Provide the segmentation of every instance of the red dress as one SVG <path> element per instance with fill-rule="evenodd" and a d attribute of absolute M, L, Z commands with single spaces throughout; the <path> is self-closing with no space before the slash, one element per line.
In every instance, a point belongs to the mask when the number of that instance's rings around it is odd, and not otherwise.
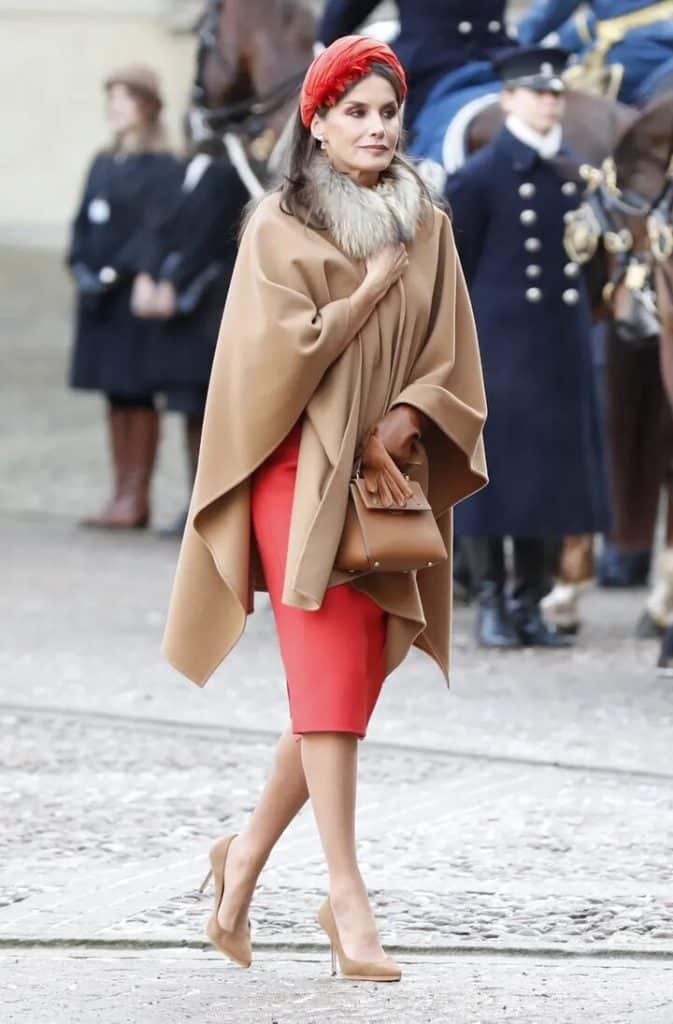
<path fill-rule="evenodd" d="M 292 726 L 294 734 L 331 731 L 353 733 L 363 738 L 382 686 L 385 670 L 386 613 L 367 595 L 346 584 L 328 589 L 321 607 L 318 611 L 307 611 L 283 604 L 281 600 L 285 574 L 291 516 L 302 424 L 298 424 L 252 477 L 252 522 L 275 618 L 281 654 L 285 668 Z"/>

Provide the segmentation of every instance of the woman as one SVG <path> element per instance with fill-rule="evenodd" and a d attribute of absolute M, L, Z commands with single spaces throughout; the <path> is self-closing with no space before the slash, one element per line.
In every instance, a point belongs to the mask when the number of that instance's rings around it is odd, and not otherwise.
<path fill-rule="evenodd" d="M 472 315 L 446 215 L 432 205 L 419 179 L 399 155 L 401 105 L 407 90 L 403 70 L 390 48 L 368 38 L 344 37 L 321 52 L 304 80 L 286 183 L 261 201 L 245 225 L 224 315 L 210 384 L 196 484 L 176 576 L 164 648 L 170 662 L 201 686 L 240 637 L 255 589 L 269 589 L 286 673 L 291 723 L 281 738 L 273 771 L 245 833 L 217 841 L 210 853 L 215 883 L 215 911 L 207 927 L 211 940 L 225 955 L 246 966 L 251 957 L 248 911 L 257 877 L 277 840 L 310 796 L 329 870 L 330 893 L 318 916 L 346 977 L 381 981 L 398 980 L 401 971 L 383 952 L 356 856 L 354 822 L 358 738 L 363 738 L 385 676 L 403 660 L 413 642 L 430 655 L 448 678 L 451 568 L 446 561 L 422 572 L 352 576 L 334 570 L 355 459 L 359 454 L 369 490 L 402 505 L 409 491 L 402 469 L 421 433 L 430 474 L 429 499 L 450 551 L 451 505 L 486 483 L 483 449 L 484 391 Z"/>
<path fill-rule="evenodd" d="M 100 391 L 106 396 L 109 435 L 115 481 L 111 497 L 98 515 L 83 521 L 86 526 L 111 529 L 147 526 L 149 516 L 149 488 L 158 443 L 159 425 L 152 392 L 146 380 L 146 347 L 149 336 L 148 325 L 133 314 L 131 307 L 134 278 L 141 265 L 144 228 L 166 188 L 169 177 L 176 174 L 177 164 L 167 152 L 160 117 L 162 102 L 156 73 L 142 66 L 128 66 L 113 72 L 105 82 L 107 116 L 114 135 L 110 147 L 94 158 L 74 226 L 68 261 L 78 288 L 77 326 L 70 381 L 74 388 Z"/>
<path fill-rule="evenodd" d="M 190 157 L 183 166 L 161 216 L 150 231 L 143 266 L 142 281 L 144 304 L 138 313 L 153 320 L 147 350 L 147 375 L 153 389 L 166 394 L 166 410 L 183 414 L 191 488 L 196 470 L 207 388 L 219 326 L 237 251 L 237 229 L 249 194 L 232 164 L 221 152 L 221 143 L 210 135 L 192 141 Z M 175 524 L 161 533 L 168 537 L 181 537 L 186 523 L 186 509 Z"/>

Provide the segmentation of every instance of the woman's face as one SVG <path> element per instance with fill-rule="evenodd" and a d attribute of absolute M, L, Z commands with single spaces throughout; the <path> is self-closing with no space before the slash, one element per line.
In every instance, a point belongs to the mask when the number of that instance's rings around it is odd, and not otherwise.
<path fill-rule="evenodd" d="M 400 110 L 392 84 L 380 75 L 372 74 L 358 82 L 335 106 L 330 108 L 325 116 L 315 115 L 311 127 L 314 137 L 324 142 L 325 153 L 336 170 L 349 175 L 363 185 L 374 185 L 383 171 L 390 165 L 399 141 L 401 126 Z"/>
<path fill-rule="evenodd" d="M 142 127 L 142 118 L 138 102 L 126 86 L 120 83 L 114 83 L 107 89 L 106 106 L 108 120 L 115 134 L 123 134 L 138 129 Z"/>

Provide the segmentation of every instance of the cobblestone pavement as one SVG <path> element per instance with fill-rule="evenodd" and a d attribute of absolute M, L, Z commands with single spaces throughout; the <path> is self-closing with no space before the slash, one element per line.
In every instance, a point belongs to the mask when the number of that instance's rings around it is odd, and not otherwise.
<path fill-rule="evenodd" d="M 390 945 L 406 948 L 448 948 L 464 946 L 673 950 L 673 905 L 667 828 L 673 817 L 673 780 L 507 763 L 391 749 L 373 742 L 363 745 L 359 827 L 363 865 Z M 7 905 L 0 919 L 0 938 L 48 940 L 71 939 L 200 942 L 210 895 L 196 893 L 212 833 L 236 828 L 249 810 L 269 764 L 272 743 L 221 730 L 103 719 L 90 715 L 34 711 L 4 713 L 0 755 L 6 771 L 0 789 L 4 819 L 14 823 L 0 840 L 0 854 L 10 881 L 1 897 Z M 306 812 L 284 840 L 265 873 L 255 905 L 256 938 L 260 944 L 313 943 L 322 941 L 313 920 L 326 880 L 310 814 Z"/>
<path fill-rule="evenodd" d="M 184 681 L 160 661 L 158 650 L 177 548 L 148 534 L 112 537 L 79 531 L 73 523 L 106 489 L 98 400 L 68 395 L 63 386 L 67 341 L 62 275 L 53 259 L 20 253 L 10 267 L 10 321 L 22 343 L 22 360 L 12 359 L 6 400 L 0 406 L 0 543 L 2 550 L 0 677 L 0 945 L 14 1019 L 35 1021 L 211 1021 L 351 1021 L 357 1005 L 363 1020 L 496 1022 L 511 1020 L 573 1024 L 591 1014 L 595 1021 L 671 1024 L 670 963 L 673 953 L 673 768 L 670 760 L 673 684 L 653 672 L 656 644 L 631 638 L 644 593 L 589 593 L 585 602 L 586 625 L 573 652 L 523 652 L 500 657 L 475 650 L 469 609 L 457 609 L 452 687 L 448 693 L 427 659 L 414 655 L 387 683 L 367 741 L 361 745 L 360 850 L 385 942 L 408 964 L 404 983 L 392 992 L 327 984 L 324 941 L 313 921 L 326 881 L 311 814 L 305 810 L 274 852 L 255 898 L 252 926 L 264 971 L 234 972 L 207 949 L 202 929 L 213 895 L 197 893 L 212 837 L 245 821 L 270 764 L 275 739 L 288 713 L 269 607 L 262 599 L 241 644 L 203 691 Z M 182 502 L 182 456 L 177 423 L 169 419 L 156 484 L 157 520 L 167 520 Z M 21 284 L 28 272 L 41 281 L 41 307 Z M 573 960 L 543 958 L 544 952 L 575 956 Z"/>
<path fill-rule="evenodd" d="M 242 971 L 209 953 L 191 951 L 93 954 L 83 951 L 44 953 L 0 954 L 0 980 L 3 992 L 3 1021 L 7 1024 L 139 1024 L 318 1024 L 389 1024 L 394 1020 L 410 1024 L 438 1024 L 445 1021 L 466 1024 L 575 1024 L 590 1019 L 593 1024 L 670 1024 L 673 965 L 659 963 L 597 959 L 552 960 L 539 957 L 493 957 L 402 958 L 403 978 L 399 985 L 372 985 L 347 983 L 329 978 L 327 957 L 258 954 L 250 971 Z"/>

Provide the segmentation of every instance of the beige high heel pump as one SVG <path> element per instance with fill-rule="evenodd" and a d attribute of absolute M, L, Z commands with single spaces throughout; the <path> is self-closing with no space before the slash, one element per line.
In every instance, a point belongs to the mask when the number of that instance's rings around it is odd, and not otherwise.
<path fill-rule="evenodd" d="M 346 979 L 357 981 L 388 982 L 400 981 L 402 972 L 398 964 L 391 958 L 386 956 L 382 961 L 358 961 L 350 959 L 345 953 L 343 949 L 329 899 L 327 899 L 321 907 L 318 913 L 318 922 L 329 938 L 331 950 L 332 972 L 333 976 L 337 974 L 337 957 L 342 976 Z"/>
<path fill-rule="evenodd" d="M 201 885 L 199 891 L 203 892 L 211 877 L 213 878 L 215 891 L 214 911 L 206 926 L 206 933 L 214 946 L 222 953 L 241 967 L 250 967 L 252 960 L 251 933 L 249 920 L 246 928 L 233 932 L 221 928 L 217 920 L 217 916 L 224 892 L 224 875 L 227 856 L 231 843 L 236 836 L 230 835 L 219 840 L 210 848 L 209 855 L 211 867 Z"/>

